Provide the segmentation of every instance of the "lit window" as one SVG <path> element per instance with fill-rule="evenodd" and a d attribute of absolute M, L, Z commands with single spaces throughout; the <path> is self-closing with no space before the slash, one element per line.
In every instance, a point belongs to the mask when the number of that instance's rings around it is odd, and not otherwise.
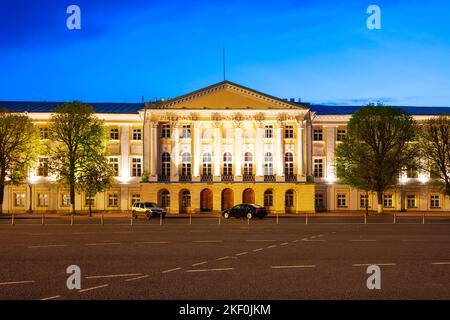
<path fill-rule="evenodd" d="M 418 178 L 418 172 L 417 168 L 411 167 L 410 166 L 407 170 L 407 177 L 410 178 L 414 178 L 414 179 Z"/>
<path fill-rule="evenodd" d="M 116 193 L 109 193 L 108 196 L 108 207 L 118 207 L 119 199 L 118 194 Z"/>
<path fill-rule="evenodd" d="M 316 141 L 323 141 L 323 130 L 321 129 L 314 129 L 313 134 L 313 140 Z"/>
<path fill-rule="evenodd" d="M 223 175 L 226 176 L 231 176 L 232 174 L 232 157 L 231 153 L 227 152 L 223 155 Z"/>
<path fill-rule="evenodd" d="M 433 208 L 440 208 L 440 199 L 439 195 L 431 195 L 430 198 L 430 207 Z"/>
<path fill-rule="evenodd" d="M 273 205 L 273 191 L 271 190 L 266 190 L 264 193 L 264 206 L 267 207 L 272 207 Z"/>
<path fill-rule="evenodd" d="M 367 208 L 370 208 L 370 203 L 369 198 L 367 194 L 360 194 L 360 208 L 366 208 L 367 205 Z"/>
<path fill-rule="evenodd" d="M 119 129 L 117 128 L 111 128 L 110 131 L 110 140 L 119 140 Z"/>
<path fill-rule="evenodd" d="M 253 174 L 253 157 L 252 153 L 248 152 L 247 151 L 244 155 L 244 174 L 245 176 L 249 176 Z"/>
<path fill-rule="evenodd" d="M 191 126 L 189 125 L 183 125 L 182 128 L 182 137 L 183 139 L 187 139 L 191 138 Z"/>
<path fill-rule="evenodd" d="M 37 197 L 38 202 L 37 205 L 39 207 L 48 207 L 48 194 L 44 193 L 39 193 Z"/>
<path fill-rule="evenodd" d="M 414 194 L 408 194 L 407 197 L 407 207 L 410 208 L 415 208 L 417 207 L 416 200 L 416 195 Z"/>
<path fill-rule="evenodd" d="M 85 198 L 85 205 L 86 207 L 91 206 L 95 206 L 95 198 L 91 196 L 86 195 Z"/>
<path fill-rule="evenodd" d="M 387 194 L 383 195 L 383 206 L 387 208 L 392 208 L 393 206 L 393 195 L 391 194 Z"/>
<path fill-rule="evenodd" d="M 133 205 L 140 202 L 140 194 L 132 194 L 131 197 L 131 201 L 132 205 Z"/>
<path fill-rule="evenodd" d="M 161 137 L 164 138 L 170 138 L 171 134 L 170 133 L 170 125 L 168 124 L 163 124 L 162 126 Z"/>
<path fill-rule="evenodd" d="M 116 176 L 119 176 L 119 158 L 117 157 L 111 157 L 110 159 L 109 157 L 109 162 L 114 172 L 115 177 Z"/>
<path fill-rule="evenodd" d="M 314 159 L 314 177 L 323 177 L 323 159 Z"/>
<path fill-rule="evenodd" d="M 66 193 L 62 193 L 64 194 L 61 194 L 61 204 L 60 202 L 61 207 L 69 207 L 70 205 L 70 195 Z"/>
<path fill-rule="evenodd" d="M 142 130 L 140 129 L 133 129 L 132 138 L 132 140 L 136 141 L 140 141 L 142 138 Z"/>
<path fill-rule="evenodd" d="M 185 190 L 182 192 L 181 199 L 181 205 L 183 208 L 187 208 L 191 207 L 191 195 L 189 191 Z"/>
<path fill-rule="evenodd" d="M 347 133 L 346 129 L 337 129 L 337 133 L 336 140 L 339 141 L 344 141 L 347 134 Z"/>
<path fill-rule="evenodd" d="M 135 177 L 140 177 L 142 174 L 142 163 L 140 158 L 132 158 L 132 176 Z"/>
<path fill-rule="evenodd" d="M 203 154 L 202 161 L 202 171 L 203 176 L 211 176 L 212 174 L 212 158 L 211 153 L 207 152 Z"/>
<path fill-rule="evenodd" d="M 25 194 L 23 193 L 15 193 L 14 196 L 14 205 L 17 207 L 25 207 Z"/>
<path fill-rule="evenodd" d="M 273 138 L 273 126 L 271 125 L 266 125 L 265 128 L 264 134 L 264 138 Z"/>
<path fill-rule="evenodd" d="M 347 207 L 347 194 L 345 193 L 338 193 L 337 196 L 337 207 L 342 208 Z"/>
<path fill-rule="evenodd" d="M 285 175 L 288 176 L 293 176 L 294 174 L 294 158 L 292 153 L 291 152 L 287 152 L 286 154 L 285 152 Z"/>
<path fill-rule="evenodd" d="M 294 127 L 291 125 L 286 125 L 285 128 L 285 139 L 290 139 L 294 138 Z"/>
<path fill-rule="evenodd" d="M 181 175 L 185 177 L 191 176 L 191 154 L 188 152 L 186 152 L 182 154 L 182 168 Z"/>
<path fill-rule="evenodd" d="M 264 154 L 264 175 L 269 176 L 273 175 L 273 157 L 272 153 L 268 152 Z"/>
<path fill-rule="evenodd" d="M 166 177 L 169 177 L 170 175 L 170 165 L 171 167 L 170 158 L 170 154 L 166 152 L 164 152 L 161 157 L 162 163 L 162 175 Z"/>

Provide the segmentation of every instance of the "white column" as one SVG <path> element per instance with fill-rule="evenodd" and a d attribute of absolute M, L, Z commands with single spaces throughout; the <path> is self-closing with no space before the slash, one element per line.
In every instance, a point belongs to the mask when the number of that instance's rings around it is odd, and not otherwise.
<path fill-rule="evenodd" d="M 280 177 L 284 176 L 284 170 L 283 159 L 284 155 L 283 140 L 283 134 L 282 130 L 283 128 L 283 124 L 279 122 L 276 132 L 277 137 L 276 138 L 276 166 L 277 178 Z"/>
<path fill-rule="evenodd" d="M 172 152 L 171 157 L 172 161 L 171 170 L 171 181 L 178 181 L 179 179 L 179 147 L 180 149 L 179 143 L 180 145 L 179 139 L 180 137 L 178 123 L 173 121 L 171 125 L 172 129 Z"/>
<path fill-rule="evenodd" d="M 121 126 L 121 135 L 120 140 L 121 146 L 120 151 L 121 149 L 121 160 L 120 177 L 121 182 L 125 183 L 129 181 L 130 177 L 130 173 L 129 152 L 129 145 L 130 141 L 129 132 L 129 127 L 128 125 L 125 125 Z"/>
<path fill-rule="evenodd" d="M 312 175 L 312 132 L 311 123 L 307 123 L 306 130 L 306 152 L 307 152 L 306 157 L 307 169 L 306 167 L 307 175 L 310 176 Z"/>
<path fill-rule="evenodd" d="M 156 122 L 152 122 L 151 125 L 151 169 L 150 174 L 152 177 L 156 177 L 158 173 L 158 161 L 159 157 L 158 152 L 158 147 L 157 138 L 158 134 L 157 130 L 158 128 L 158 123 Z"/>
<path fill-rule="evenodd" d="M 303 137 L 303 132 L 304 128 L 302 126 L 301 122 L 298 122 L 297 125 L 297 152 L 297 182 L 303 175 L 304 177 L 303 158 L 303 142 L 304 144 Z"/>
<path fill-rule="evenodd" d="M 144 170 L 149 172 L 152 170 L 150 169 L 151 165 L 150 166 L 152 156 L 151 153 L 151 133 L 150 124 L 147 120 L 144 122 L 143 133 L 143 162 L 143 166 Z"/>
<path fill-rule="evenodd" d="M 264 158 L 263 151 L 263 123 L 257 123 L 256 136 L 256 149 L 255 147 L 256 153 L 256 179 L 258 179 L 257 177 L 263 178 L 263 156 Z"/>
<path fill-rule="evenodd" d="M 221 133 L 220 122 L 215 122 L 214 125 L 214 174 L 215 180 L 219 179 L 220 181 L 221 172 L 220 174 L 221 154 Z"/>
<path fill-rule="evenodd" d="M 193 132 L 194 138 L 193 136 L 194 141 L 193 146 L 193 178 L 192 176 L 193 181 L 200 181 L 200 172 L 199 168 L 200 162 L 200 123 L 196 122 L 192 125 L 194 126 Z"/>
<path fill-rule="evenodd" d="M 242 139 L 241 126 L 241 122 L 236 121 L 235 124 L 235 177 L 237 177 L 238 178 L 234 180 L 241 181 L 242 181 Z"/>
<path fill-rule="evenodd" d="M 331 183 L 335 182 L 336 178 L 334 163 L 335 137 L 335 131 L 336 126 L 327 126 L 323 128 L 326 135 L 326 173 L 325 171 L 327 182 Z"/>

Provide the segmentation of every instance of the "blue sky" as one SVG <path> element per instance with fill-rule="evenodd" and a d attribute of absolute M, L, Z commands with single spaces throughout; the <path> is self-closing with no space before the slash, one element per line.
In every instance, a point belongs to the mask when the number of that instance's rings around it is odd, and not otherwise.
<path fill-rule="evenodd" d="M 450 106 L 450 24 L 448 16 L 450 5 L 446 0 L 350 1 L 287 1 L 283 0 L 273 1 L 178 1 L 56 0 L 52 1 L 0 0 L 0 100 L 17 100 L 139 102 L 143 94 L 146 100 L 174 97 L 222 80 L 222 46 L 226 47 L 228 80 L 283 98 L 300 98 L 304 101 L 316 103 L 356 104 L 379 101 L 394 105 L 415 105 Z M 381 7 L 382 30 L 369 30 L 366 26 L 366 9 L 371 3 Z M 70 31 L 66 27 L 66 8 L 73 3 L 81 7 L 81 30 Z"/>

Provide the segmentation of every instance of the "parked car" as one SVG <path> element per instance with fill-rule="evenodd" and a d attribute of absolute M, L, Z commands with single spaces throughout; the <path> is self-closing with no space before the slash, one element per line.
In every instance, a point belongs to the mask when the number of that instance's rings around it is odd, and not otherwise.
<path fill-rule="evenodd" d="M 227 219 L 233 216 L 237 218 L 241 217 L 245 217 L 248 219 L 252 219 L 253 217 L 257 217 L 261 219 L 267 215 L 267 209 L 264 207 L 254 204 L 240 204 L 228 209 L 223 211 L 222 214 L 225 219 Z"/>
<path fill-rule="evenodd" d="M 149 219 L 151 219 L 152 215 L 154 217 L 159 217 L 161 214 L 163 218 L 164 218 L 166 214 L 166 210 L 162 208 L 160 208 L 157 204 L 150 202 L 137 202 L 132 205 L 132 214 L 135 219 L 139 217 L 140 216 L 144 216 Z"/>

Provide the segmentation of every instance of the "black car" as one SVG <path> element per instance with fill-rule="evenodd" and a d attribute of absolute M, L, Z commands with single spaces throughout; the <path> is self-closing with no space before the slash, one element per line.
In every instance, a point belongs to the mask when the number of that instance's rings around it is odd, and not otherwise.
<path fill-rule="evenodd" d="M 253 217 L 257 217 L 261 219 L 267 215 L 267 209 L 264 207 L 258 205 L 252 204 L 240 204 L 228 209 L 223 211 L 222 214 L 225 219 L 227 219 L 231 217 L 232 216 L 237 218 L 241 217 L 245 217 L 248 219 L 252 219 Z"/>

